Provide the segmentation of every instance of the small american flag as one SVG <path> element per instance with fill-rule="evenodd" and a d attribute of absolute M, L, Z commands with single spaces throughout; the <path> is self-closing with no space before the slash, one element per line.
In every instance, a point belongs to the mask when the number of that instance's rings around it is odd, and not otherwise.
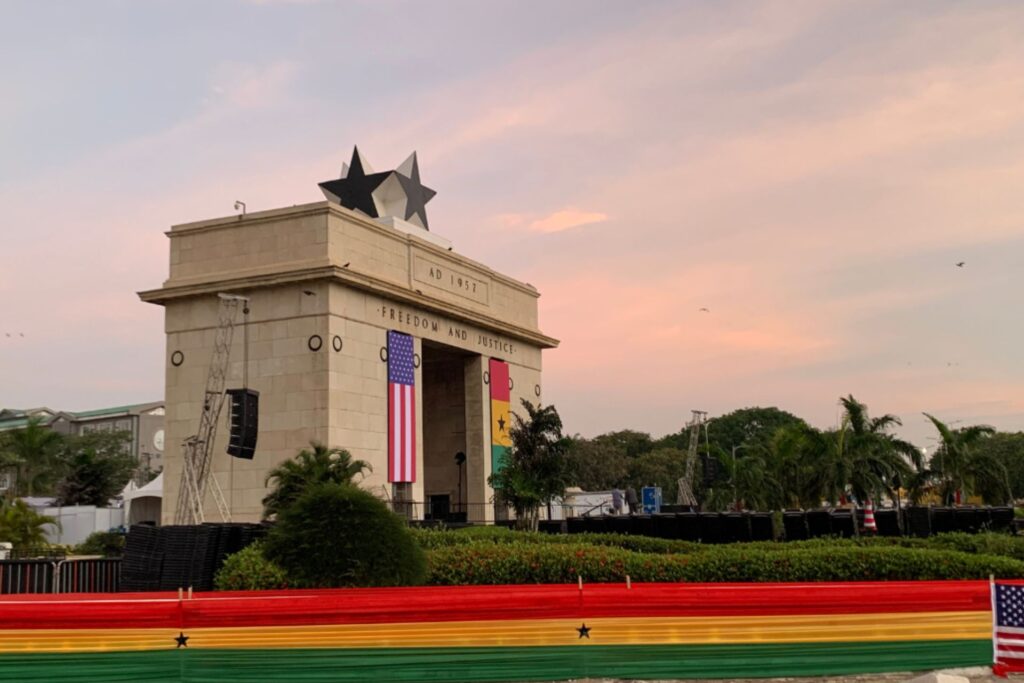
<path fill-rule="evenodd" d="M 389 458 L 388 476 L 389 482 L 414 482 L 416 475 L 416 434 L 413 338 L 409 335 L 393 331 L 388 331 L 388 430 Z"/>
<path fill-rule="evenodd" d="M 1011 672 L 1024 671 L 1024 585 L 1013 584 L 993 583 L 994 653 L 994 673 L 1001 675 Z"/>

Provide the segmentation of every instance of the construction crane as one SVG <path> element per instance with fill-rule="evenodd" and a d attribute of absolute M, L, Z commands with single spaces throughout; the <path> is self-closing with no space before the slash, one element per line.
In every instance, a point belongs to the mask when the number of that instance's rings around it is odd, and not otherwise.
<path fill-rule="evenodd" d="M 693 485 L 699 440 L 700 428 L 706 421 L 707 411 L 693 410 L 690 425 L 690 437 L 689 446 L 686 458 L 684 476 L 678 480 L 678 504 L 693 507 L 698 504 L 693 491 Z"/>
<path fill-rule="evenodd" d="M 215 334 L 214 347 L 208 371 L 198 432 L 183 441 L 182 473 L 175 516 L 175 524 L 184 525 L 202 524 L 205 520 L 204 505 L 206 491 L 209 486 L 223 521 L 230 521 L 230 511 L 218 482 L 212 472 L 212 450 L 215 440 L 221 411 L 226 396 L 225 392 L 233 335 L 239 309 L 241 305 L 246 333 L 248 328 L 249 299 L 243 296 L 219 293 L 218 322 Z M 247 375 L 247 367 L 242 371 Z"/>

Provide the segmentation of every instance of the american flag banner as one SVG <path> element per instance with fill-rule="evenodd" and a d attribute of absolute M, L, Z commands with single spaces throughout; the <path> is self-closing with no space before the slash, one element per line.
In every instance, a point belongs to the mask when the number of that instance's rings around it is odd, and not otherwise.
<path fill-rule="evenodd" d="M 1024 671 L 1024 584 L 1006 584 L 997 582 L 992 584 L 993 634 L 994 666 L 993 672 L 1004 677 L 1007 673 Z"/>
<path fill-rule="evenodd" d="M 388 481 L 393 483 L 404 482 L 414 482 L 416 478 L 416 436 L 415 387 L 413 339 L 410 335 L 394 331 L 388 331 L 387 343 L 388 387 L 388 451 L 389 455 Z"/>

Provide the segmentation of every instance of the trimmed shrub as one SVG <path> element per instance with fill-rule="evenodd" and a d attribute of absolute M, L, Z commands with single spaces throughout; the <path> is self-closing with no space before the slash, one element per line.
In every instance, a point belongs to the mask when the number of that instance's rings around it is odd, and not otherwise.
<path fill-rule="evenodd" d="M 640 552 L 659 554 L 682 553 L 693 552 L 707 546 L 691 542 L 633 535 L 589 533 L 567 535 L 536 532 L 515 531 L 502 527 L 493 527 L 481 526 L 456 530 L 414 529 L 414 536 L 423 549 L 431 549 L 458 546 L 474 543 L 487 542 L 505 544 L 513 543 L 555 545 L 592 545 L 614 547 Z"/>
<path fill-rule="evenodd" d="M 80 555 L 101 555 L 105 557 L 121 557 L 124 551 L 126 538 L 126 534 L 113 531 L 98 531 L 91 534 L 80 544 L 72 549 L 74 553 Z"/>
<path fill-rule="evenodd" d="M 971 534 L 960 532 L 954 532 L 934 536 L 926 539 L 929 543 L 929 547 L 942 548 L 964 552 L 1004 556 L 1024 561 L 1024 537 L 1016 536 L 1004 533 L 985 533 Z"/>
<path fill-rule="evenodd" d="M 763 552 L 790 551 L 804 549 L 871 547 L 892 547 L 958 551 L 1007 557 L 1024 561 L 1024 536 L 992 532 L 973 534 L 958 532 L 935 535 L 927 538 L 862 536 L 851 538 L 830 537 L 788 542 L 762 541 L 717 545 L 611 533 L 555 534 L 515 531 L 502 527 L 479 526 L 453 530 L 414 529 L 414 536 L 422 548 L 429 550 L 485 542 L 504 544 L 587 545 L 607 546 L 654 554 L 695 553 L 721 547 L 738 548 Z"/>
<path fill-rule="evenodd" d="M 993 574 L 1001 578 L 1018 578 L 1024 576 L 1024 562 L 1002 557 L 969 554 L 954 551 L 907 548 L 860 547 L 784 550 L 764 553 L 733 546 L 720 552 L 700 553 L 692 556 L 687 581 L 762 582 L 912 580 L 983 579 Z"/>
<path fill-rule="evenodd" d="M 431 550 L 428 555 L 429 572 L 428 583 L 435 585 L 561 583 L 574 583 L 579 575 L 589 582 L 622 582 L 627 574 L 637 582 L 765 582 L 978 579 L 993 575 L 1003 578 L 1024 577 L 1024 562 L 1008 558 L 949 551 L 907 548 L 857 547 L 762 550 L 739 545 L 711 547 L 693 554 L 644 554 L 616 548 L 579 544 L 505 544 L 480 542 Z"/>
<path fill-rule="evenodd" d="M 761 543 L 745 544 L 744 547 L 772 550 L 783 548 L 800 549 L 811 548 L 864 547 L 893 547 L 935 550 L 953 550 L 961 552 L 1007 557 L 1024 561 L 1024 537 L 1002 533 L 990 532 L 974 534 L 959 532 L 951 532 L 923 538 L 911 537 L 878 537 L 864 536 L 846 539 L 826 538 L 780 544 L 776 543 Z"/>
<path fill-rule="evenodd" d="M 216 590 L 270 590 L 288 588 L 288 583 L 284 570 L 265 557 L 261 542 L 256 542 L 236 553 L 227 556 L 221 568 L 215 576 L 214 585 Z"/>
<path fill-rule="evenodd" d="M 424 555 L 401 518 L 390 511 L 383 502 L 367 492 L 348 484 L 322 483 L 311 487 L 296 500 L 279 512 L 277 524 L 270 530 L 264 542 L 266 556 L 285 570 L 290 581 L 297 587 L 393 586 L 423 584 L 426 570 Z"/>

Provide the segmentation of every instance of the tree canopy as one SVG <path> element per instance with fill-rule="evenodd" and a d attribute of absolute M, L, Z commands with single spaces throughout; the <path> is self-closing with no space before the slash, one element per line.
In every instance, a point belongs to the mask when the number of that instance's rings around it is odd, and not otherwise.
<path fill-rule="evenodd" d="M 1007 469 L 991 451 L 981 445 L 996 433 L 991 426 L 975 425 L 953 429 L 932 415 L 924 413 L 939 433 L 940 443 L 929 461 L 928 469 L 918 481 L 931 481 L 937 485 L 943 500 L 946 504 L 958 502 L 973 494 L 988 494 L 986 498 L 1002 503 L 1010 500 L 1012 494 L 1009 488 Z"/>
<path fill-rule="evenodd" d="M 975 444 L 975 449 L 979 451 L 982 457 L 989 457 L 1002 464 L 1006 471 L 1006 484 L 1013 499 L 1024 498 L 1024 432 L 997 432 Z M 988 486 L 991 482 L 983 479 L 980 483 L 979 493 L 988 500 L 997 500 L 1003 492 L 998 486 L 991 491 Z"/>
<path fill-rule="evenodd" d="M 569 482 L 588 491 L 606 490 L 616 487 L 624 487 L 629 473 L 630 461 L 624 448 L 617 444 L 603 440 L 574 437 L 568 441 L 566 454 Z"/>
<path fill-rule="evenodd" d="M 537 528 L 539 507 L 562 495 L 569 480 L 569 461 L 566 456 L 569 446 L 569 439 L 562 434 L 562 422 L 554 406 L 535 405 L 524 398 L 521 402 L 526 414 L 525 418 L 518 413 L 513 413 L 513 424 L 510 430 L 511 448 L 504 467 L 489 477 L 489 482 L 500 498 L 513 507 L 520 526 L 533 530 Z"/>
<path fill-rule="evenodd" d="M 707 437 L 709 444 L 729 453 L 734 446 L 744 446 L 748 448 L 764 448 L 780 428 L 793 426 L 806 427 L 807 423 L 800 418 L 788 412 L 775 407 L 748 407 L 709 419 L 707 425 Z"/>
<path fill-rule="evenodd" d="M 313 450 L 304 449 L 297 454 L 294 459 L 283 462 L 269 472 L 265 479 L 265 486 L 274 485 L 262 501 L 264 508 L 264 518 L 269 519 L 300 497 L 311 486 L 321 483 L 350 484 L 373 468 L 366 461 L 354 459 L 348 451 L 337 448 L 329 448 L 322 444 L 314 442 L 310 444 Z"/>
<path fill-rule="evenodd" d="M 986 502 L 1001 503 L 1016 494 L 1024 496 L 1024 434 L 994 434 L 990 428 L 976 426 L 938 432 L 943 443 L 927 464 L 918 448 L 895 435 L 901 419 L 893 414 L 871 415 L 866 405 L 851 395 L 839 398 L 843 413 L 836 428 L 816 429 L 792 413 L 773 407 L 743 408 L 708 420 L 697 451 L 718 461 L 720 474 L 705 488 L 698 463 L 693 488 L 704 509 L 760 509 L 809 508 L 852 500 L 861 504 L 887 496 L 895 499 L 900 489 L 908 489 L 918 498 L 932 485 L 951 503 L 956 489 L 965 495 L 980 495 Z M 659 438 L 634 430 L 619 430 L 591 438 L 573 437 L 569 450 L 569 484 L 588 490 L 606 490 L 613 487 L 660 485 L 666 501 L 673 499 L 677 479 L 683 475 L 690 431 L 686 428 Z"/>
<path fill-rule="evenodd" d="M 5 467 L 15 470 L 15 480 L 12 495 L 19 496 L 32 496 L 50 493 L 58 480 L 61 472 L 59 457 L 64 440 L 61 435 L 42 425 L 38 419 L 33 418 L 29 420 L 27 425 L 23 428 L 3 433 L 0 437 L 0 461 Z"/>
<path fill-rule="evenodd" d="M 110 500 L 120 493 L 136 471 L 139 462 L 125 450 L 130 440 L 130 433 L 123 432 L 95 432 L 65 438 L 61 448 L 59 465 L 62 475 L 55 488 L 58 505 L 86 505 L 107 506 Z"/>
<path fill-rule="evenodd" d="M 16 500 L 11 503 L 0 502 L 0 540 L 11 542 L 15 549 L 25 549 L 43 546 L 45 542 L 45 527 L 49 525 L 57 526 L 58 522 L 53 518 L 39 514 L 21 500 Z"/>

